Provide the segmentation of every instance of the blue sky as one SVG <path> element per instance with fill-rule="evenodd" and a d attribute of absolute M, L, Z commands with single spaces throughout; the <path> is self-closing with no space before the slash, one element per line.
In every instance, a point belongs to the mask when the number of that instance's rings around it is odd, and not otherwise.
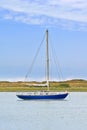
<path fill-rule="evenodd" d="M 56 54 L 58 57 L 58 61 L 60 65 L 63 77 L 63 80 L 72 79 L 76 78 L 77 79 L 87 79 L 87 1 L 85 0 L 32 0 L 12 0 L 6 1 L 8 0 L 2 0 L 4 1 L 0 1 L 0 80 L 7 80 L 11 81 L 24 80 L 26 74 L 29 69 L 29 67 L 31 64 L 37 50 L 43 37 L 46 30 L 47 28 L 49 31 L 49 42 L 51 41 L 52 46 L 56 47 L 55 48 Z M 44 72 L 42 60 L 43 54 L 41 55 L 41 59 L 38 55 L 37 62 L 36 61 L 35 64 L 34 69 L 31 76 L 31 80 L 44 80 Z M 53 67 L 50 67 L 51 70 L 56 71 L 56 70 L 53 64 Z M 60 80 L 55 74 L 54 79 L 56 80 Z M 42 48 L 46 48 L 44 46 L 44 44 Z M 43 49 L 40 51 L 43 52 Z"/>

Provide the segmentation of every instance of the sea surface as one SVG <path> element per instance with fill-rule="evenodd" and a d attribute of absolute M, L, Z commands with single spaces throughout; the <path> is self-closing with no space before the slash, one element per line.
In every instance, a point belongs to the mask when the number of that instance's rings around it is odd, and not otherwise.
<path fill-rule="evenodd" d="M 59 100 L 53 101 L 54 100 L 47 101 L 49 100 L 39 101 L 41 100 L 35 101 L 25 101 L 21 100 L 16 97 L 16 93 L 12 93 L 2 92 L 0 94 L 0 130 L 87 130 L 87 93 L 85 92 L 74 92 L 70 93 L 68 97 L 64 100 Z"/>

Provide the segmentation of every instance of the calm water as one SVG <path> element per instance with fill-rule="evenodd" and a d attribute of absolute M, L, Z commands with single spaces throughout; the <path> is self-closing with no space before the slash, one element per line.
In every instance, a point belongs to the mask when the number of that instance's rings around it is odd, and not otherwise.
<path fill-rule="evenodd" d="M 26 101 L 20 100 L 16 97 L 16 93 L 0 93 L 0 130 L 87 130 L 87 93 L 70 93 L 70 95 L 65 99 L 67 100 L 59 101 L 52 101 L 54 100 L 48 101 Z"/>

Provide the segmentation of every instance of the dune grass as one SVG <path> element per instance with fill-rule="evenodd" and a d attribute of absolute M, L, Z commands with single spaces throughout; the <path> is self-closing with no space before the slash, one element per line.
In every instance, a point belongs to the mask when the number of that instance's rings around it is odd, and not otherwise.
<path fill-rule="evenodd" d="M 87 81 L 85 80 L 69 80 L 71 81 L 56 82 L 55 81 L 51 82 L 50 83 L 50 91 L 60 91 L 58 92 L 62 91 L 77 92 L 87 92 Z M 1 82 L 0 83 L 0 92 L 23 92 L 27 91 L 25 92 L 32 91 L 36 91 L 45 90 L 46 92 L 47 88 L 45 87 L 36 86 L 38 87 L 35 86 L 32 86 L 32 84 L 34 82 L 29 82 L 30 85 L 31 83 L 31 86 L 26 85 L 28 84 L 28 81 L 27 84 L 24 82 L 13 82 L 3 81 Z M 34 83 L 36 83 L 35 81 Z"/>

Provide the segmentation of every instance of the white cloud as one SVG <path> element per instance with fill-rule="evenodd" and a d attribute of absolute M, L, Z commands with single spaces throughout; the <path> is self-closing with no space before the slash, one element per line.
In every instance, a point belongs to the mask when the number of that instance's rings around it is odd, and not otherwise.
<path fill-rule="evenodd" d="M 0 1 L 0 17 L 6 19 L 10 19 L 22 22 L 29 24 L 43 24 L 47 25 L 51 24 L 56 25 L 60 25 L 66 27 L 72 28 L 73 27 L 75 28 L 76 26 L 74 25 L 78 25 L 78 26 L 81 30 L 81 25 L 83 30 L 84 29 L 85 29 L 87 21 L 87 1 L 85 0 L 32 0 L 24 0 L 26 1 L 20 0 L 12 0 L 6 1 L 8 0 L 2 0 L 4 1 Z"/>

